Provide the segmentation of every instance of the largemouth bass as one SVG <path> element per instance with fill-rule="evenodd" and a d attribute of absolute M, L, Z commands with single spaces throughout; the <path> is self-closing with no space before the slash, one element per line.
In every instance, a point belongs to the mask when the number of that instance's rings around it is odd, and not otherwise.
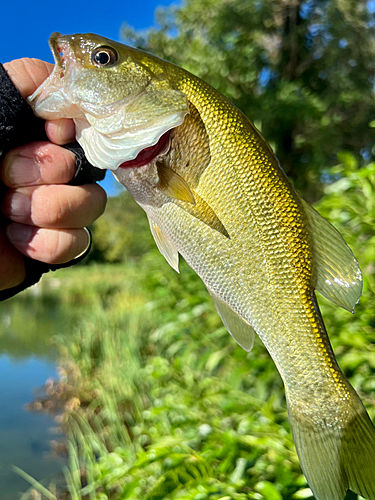
<path fill-rule="evenodd" d="M 63 36 L 55 32 L 49 40 L 55 59 L 54 72 L 29 99 L 37 116 L 46 119 L 73 118 L 79 142 L 93 166 L 110 169 L 146 212 L 157 246 L 173 268 L 178 270 L 179 253 L 202 279 L 209 291 L 226 328 L 246 351 L 252 348 L 255 331 L 266 346 L 278 369 L 284 382 L 291 426 L 302 469 L 317 500 L 343 500 L 348 488 L 370 500 L 375 500 L 375 429 L 357 394 L 341 371 L 335 359 L 315 297 L 315 289 L 340 306 L 352 311 L 361 294 L 362 276 L 356 260 L 339 233 L 294 191 L 267 142 L 247 118 L 223 96 L 197 77 L 182 69 L 149 54 L 92 34 Z"/>

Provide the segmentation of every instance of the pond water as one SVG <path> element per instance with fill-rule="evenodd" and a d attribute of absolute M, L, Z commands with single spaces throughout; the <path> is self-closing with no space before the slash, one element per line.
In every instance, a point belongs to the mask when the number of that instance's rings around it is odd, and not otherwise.
<path fill-rule="evenodd" d="M 44 384 L 48 378 L 56 377 L 56 353 L 52 344 L 53 335 L 66 331 L 69 326 L 66 313 L 55 305 L 45 304 L 41 301 L 24 299 L 21 293 L 21 297 L 12 299 L 0 304 L 0 470 L 1 500 L 17 500 L 31 486 L 11 469 L 13 464 L 44 484 L 60 475 L 64 459 L 54 456 L 50 444 L 50 440 L 58 440 L 62 437 L 55 434 L 56 426 L 52 418 L 45 414 L 28 412 L 24 406 L 33 400 L 33 392 Z"/>
<path fill-rule="evenodd" d="M 52 456 L 49 441 L 60 437 L 51 433 L 53 421 L 49 416 L 42 414 L 35 414 L 25 410 L 23 406 L 32 399 L 33 389 L 44 384 L 47 378 L 55 375 L 55 366 L 53 362 L 32 356 L 26 358 L 15 360 L 4 354 L 0 359 L 0 378 L 1 382 L 0 391 L 0 470 L 1 500 L 14 500 L 19 498 L 19 493 L 27 490 L 29 486 L 26 481 L 19 476 L 10 468 L 14 464 L 38 480 L 48 480 L 56 477 L 62 467 L 63 459 Z"/>

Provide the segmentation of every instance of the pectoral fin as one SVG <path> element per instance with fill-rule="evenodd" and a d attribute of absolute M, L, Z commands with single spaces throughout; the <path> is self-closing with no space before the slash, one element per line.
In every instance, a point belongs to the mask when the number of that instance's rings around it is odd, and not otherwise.
<path fill-rule="evenodd" d="M 187 183 L 181 176 L 171 169 L 165 166 L 161 163 L 157 163 L 157 170 L 159 178 L 159 182 L 156 186 L 159 190 L 163 192 L 168 196 L 174 199 L 186 202 L 195 205 L 195 200 L 191 190 Z"/>
<path fill-rule="evenodd" d="M 150 218 L 149 219 L 150 228 L 156 244 L 160 252 L 165 258 L 172 268 L 179 273 L 179 256 L 177 250 L 173 244 L 165 235 L 156 223 Z"/>
<path fill-rule="evenodd" d="M 362 292 L 362 275 L 358 263 L 350 249 L 339 232 L 311 206 L 302 200 L 305 211 L 311 231 L 314 256 L 314 264 L 315 288 L 324 296 L 336 304 L 352 312 L 359 299 Z"/>
<path fill-rule="evenodd" d="M 249 323 L 242 318 L 222 300 L 218 298 L 214 292 L 208 288 L 208 290 L 211 296 L 224 325 L 228 331 L 243 349 L 248 352 L 252 349 L 254 342 L 255 332 Z"/>
<path fill-rule="evenodd" d="M 212 208 L 194 191 L 192 191 L 195 199 L 195 205 L 185 203 L 181 203 L 177 201 L 176 204 L 195 217 L 199 220 L 207 225 L 212 229 L 216 230 L 230 240 L 230 237 L 226 229 Z"/>
<path fill-rule="evenodd" d="M 157 166 L 159 181 L 155 187 L 174 200 L 174 203 L 213 229 L 219 232 L 229 239 L 230 237 L 224 226 L 213 210 L 195 191 L 191 189 L 186 181 L 178 174 L 170 168 L 165 166 L 160 161 Z"/>

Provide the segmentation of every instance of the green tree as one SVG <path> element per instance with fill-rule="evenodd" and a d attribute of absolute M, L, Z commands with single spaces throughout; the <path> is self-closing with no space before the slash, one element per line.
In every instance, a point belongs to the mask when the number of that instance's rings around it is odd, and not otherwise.
<path fill-rule="evenodd" d="M 97 220 L 91 228 L 93 235 L 93 249 L 89 257 L 89 261 L 106 262 L 122 262 L 130 259 L 137 260 L 154 246 L 147 219 L 143 211 L 135 202 L 126 190 L 116 197 L 110 197 L 107 206 L 105 216 Z"/>
<path fill-rule="evenodd" d="M 375 154 L 372 125 L 375 117 L 375 103 L 373 89 L 375 78 L 375 21 L 371 2 L 360 0 L 184 0 L 183 5 L 159 9 L 157 17 L 160 28 L 138 33 L 125 26 L 122 34 L 127 41 L 177 64 L 198 75 L 228 97 L 260 128 L 273 147 L 284 169 L 298 188 L 311 202 L 320 197 L 326 167 L 335 165 L 337 152 L 347 150 L 355 155 L 360 164 L 369 161 Z"/>

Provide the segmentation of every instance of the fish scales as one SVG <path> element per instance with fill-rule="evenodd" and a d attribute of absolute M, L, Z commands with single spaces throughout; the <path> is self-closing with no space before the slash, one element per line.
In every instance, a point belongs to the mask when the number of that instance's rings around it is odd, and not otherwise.
<path fill-rule="evenodd" d="M 178 270 L 178 254 L 182 255 L 205 283 L 228 330 L 246 350 L 251 350 L 255 330 L 271 355 L 284 382 L 291 425 L 301 466 L 317 500 L 343 500 L 349 487 L 369 500 L 375 500 L 375 430 L 358 396 L 341 371 L 335 359 L 315 297 L 315 288 L 345 309 L 353 309 L 361 294 L 362 280 L 357 262 L 336 230 L 299 197 L 289 182 L 267 142 L 247 118 L 224 97 L 198 78 L 184 70 L 143 52 L 91 34 L 66 36 L 54 34 L 49 41 L 57 63 L 54 72 L 29 100 L 40 118 L 73 117 L 77 128 L 77 137 L 91 163 L 100 168 L 109 168 L 146 212 L 157 245 L 172 267 Z"/>
<path fill-rule="evenodd" d="M 265 321 L 259 326 L 259 334 L 277 364 L 285 382 L 291 382 L 294 388 L 300 387 L 300 374 L 293 371 L 292 378 L 288 377 L 289 357 L 295 350 L 295 359 L 301 358 L 302 373 L 318 352 L 323 360 L 322 364 L 329 379 L 336 386 L 335 378 L 327 366 L 327 361 L 334 366 L 333 353 L 322 339 L 321 323 L 311 300 L 312 255 L 302 207 L 286 180 L 275 159 L 259 148 L 259 136 L 246 119 L 240 121 L 231 115 L 226 100 L 219 100 L 205 113 L 204 97 L 206 88 L 202 83 L 193 81 L 189 78 L 181 83 L 180 88 L 197 108 L 204 120 L 213 146 L 211 150 L 220 152 L 212 161 L 209 181 L 205 183 L 202 177 L 199 189 L 200 194 L 211 203 L 215 211 L 229 229 L 231 240 L 227 245 L 234 246 L 236 237 L 242 242 L 244 228 L 251 227 L 247 234 L 248 240 L 236 254 L 248 255 L 248 260 L 252 260 L 255 254 L 262 256 L 262 264 L 267 270 L 266 275 L 261 278 L 264 299 L 264 283 L 271 287 L 272 303 L 276 295 L 280 301 L 276 309 L 290 307 L 294 291 L 298 290 L 296 302 L 306 304 L 302 309 L 289 311 L 294 319 L 298 315 L 308 320 L 305 330 L 300 330 L 296 339 L 295 326 L 302 323 L 293 321 L 291 325 L 285 325 L 285 351 L 281 347 L 279 334 L 269 322 L 269 310 L 264 312 Z M 229 148 L 220 147 L 223 130 L 231 137 L 239 134 L 236 141 L 230 141 Z M 254 285 L 251 279 L 261 279 L 248 274 L 246 263 L 241 275 L 250 288 Z M 310 379 L 303 382 L 301 391 L 305 391 L 309 384 L 315 385 L 318 381 Z M 239 172 L 240 183 L 233 175 L 232 169 Z M 235 193 L 235 198 L 232 204 L 228 193 Z M 228 202 L 235 209 L 228 214 Z M 235 220 L 237 224 L 231 229 L 230 220 Z M 282 366 L 282 358 L 288 361 L 286 367 Z M 238 266 L 232 265 L 233 272 L 239 271 Z M 235 186 L 226 186 L 232 179 Z M 161 216 L 160 225 L 167 218 Z M 236 230 L 239 226 L 241 230 L 237 237 Z M 181 247 L 181 254 L 189 253 L 189 248 L 186 253 Z M 245 318 L 249 313 L 241 311 Z M 223 279 L 231 278 L 227 273 Z M 187 234 L 182 241 L 188 241 Z M 222 286 L 227 290 L 227 282 Z M 192 260 L 191 267 L 196 267 Z M 275 340 L 268 340 L 268 335 Z M 250 313 L 249 321 L 253 323 Z M 217 120 L 218 115 L 223 121 Z M 253 228 L 258 228 L 257 234 Z"/>

